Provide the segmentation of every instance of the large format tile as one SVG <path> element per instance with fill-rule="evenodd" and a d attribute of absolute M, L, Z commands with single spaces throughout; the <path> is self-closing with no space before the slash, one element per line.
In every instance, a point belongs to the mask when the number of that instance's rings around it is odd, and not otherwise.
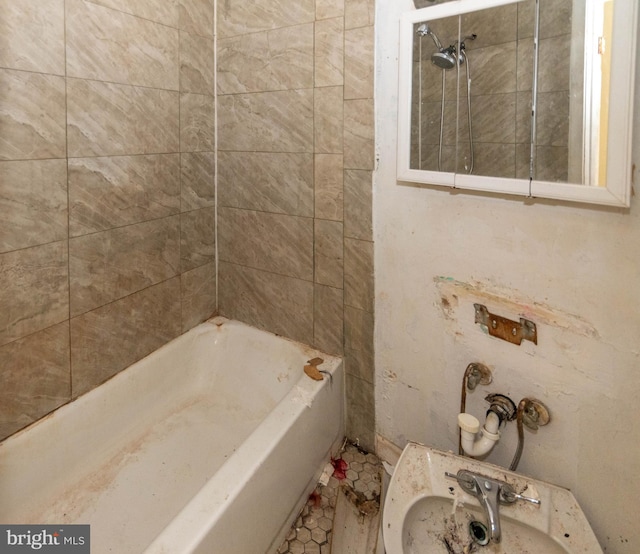
<path fill-rule="evenodd" d="M 314 346 L 322 351 L 333 354 L 341 355 L 343 351 L 343 291 L 342 289 L 316 284 L 314 288 Z"/>
<path fill-rule="evenodd" d="M 314 175 L 315 181 L 314 193 L 315 199 L 315 217 L 325 219 L 339 221 L 343 220 L 344 203 L 343 180 L 344 182 L 343 159 L 342 154 L 315 154 L 315 161 Z"/>
<path fill-rule="evenodd" d="M 65 74 L 64 13 L 64 0 L 0 0 L 0 60 L 0 67 L 61 75 Z"/>
<path fill-rule="evenodd" d="M 215 152 L 196 152 L 194 153 L 182 153 L 180 157 L 181 159 L 181 211 L 185 212 L 200 208 L 211 207 L 215 205 Z"/>
<path fill-rule="evenodd" d="M 250 324 L 307 344 L 313 344 L 313 282 L 294 278 L 220 261 L 219 272 L 219 302 L 221 315 L 244 321 Z"/>
<path fill-rule="evenodd" d="M 298 0 L 294 2 L 289 2 L 278 0 L 254 0 L 250 2 L 238 1 L 226 1 L 218 3 L 218 32 L 220 37 L 228 37 L 305 23 L 313 22 L 315 18 L 315 0 Z"/>
<path fill-rule="evenodd" d="M 467 54 L 472 72 L 472 95 L 477 95 L 516 92 L 517 70 L 517 41 L 482 48 L 470 50 Z"/>
<path fill-rule="evenodd" d="M 309 88 L 313 87 L 313 55 L 314 47 L 313 24 L 300 25 L 256 33 L 249 37 L 241 36 L 218 40 L 218 94 L 228 94 Z"/>
<path fill-rule="evenodd" d="M 316 0 L 315 4 L 316 12 L 316 20 L 320 20 L 337 17 L 343 17 L 345 10 L 345 0 Z"/>
<path fill-rule="evenodd" d="M 309 218 L 227 208 L 219 208 L 218 219 L 219 252 L 221 260 L 311 281 L 313 277 L 313 220 Z"/>
<path fill-rule="evenodd" d="M 179 34 L 177 29 L 81 0 L 66 0 L 66 47 L 67 76 L 72 77 L 100 80 L 126 84 L 178 90 L 179 78 Z"/>
<path fill-rule="evenodd" d="M 219 206 L 241 208 L 309 217 L 313 217 L 314 193 L 313 154 L 295 153 L 227 152 L 221 151 L 218 155 L 219 174 L 218 179 Z"/>
<path fill-rule="evenodd" d="M 219 113 L 218 121 L 220 150 L 276 152 L 313 152 L 313 89 L 307 89 L 288 91 L 269 92 L 250 94 L 226 95 L 218 97 Z"/>
<path fill-rule="evenodd" d="M 180 258 L 180 237 L 179 216 L 173 216 L 168 218 L 151 221 L 71 239 L 69 245 L 70 285 L 70 304 L 72 317 L 91 310 L 165 280 L 178 274 Z"/>
<path fill-rule="evenodd" d="M 182 152 L 215 151 L 215 104 L 213 96 L 207 95 L 188 93 L 184 93 L 180 95 L 180 148 Z"/>
<path fill-rule="evenodd" d="M 185 332 L 214 315 L 216 310 L 216 271 L 215 264 L 210 263 L 181 274 L 182 323 L 182 331 Z"/>
<path fill-rule="evenodd" d="M 344 204 L 345 236 L 363 240 L 373 240 L 372 221 L 372 172 L 361 170 L 346 170 L 344 176 Z"/>
<path fill-rule="evenodd" d="M 0 347 L 0 379 L 2 383 L 0 390 L 0 440 L 38 419 L 70 400 L 69 323 L 65 322 Z"/>
<path fill-rule="evenodd" d="M 374 317 L 372 313 L 358 309 L 349 306 L 345 306 L 344 322 L 345 344 L 345 354 L 347 361 L 345 369 L 349 375 L 353 375 L 370 383 L 374 383 Z"/>
<path fill-rule="evenodd" d="M 374 26 L 369 26 L 348 30 L 345 33 L 344 86 L 344 99 L 373 98 L 374 78 L 374 61 L 371 54 L 374 50 Z"/>
<path fill-rule="evenodd" d="M 85 158 L 69 159 L 69 168 L 70 236 L 76 236 L 137 223 L 178 213 L 180 209 L 180 154 L 162 154 L 160 155 Z"/>
<path fill-rule="evenodd" d="M 375 451 L 375 403 L 374 384 L 347 373 L 345 378 L 346 398 L 346 436 L 357 438 L 360 447 L 370 451 Z"/>
<path fill-rule="evenodd" d="M 0 345 L 10 342 L 68 319 L 69 310 L 68 303 L 67 241 L 61 241 L 7 253 L 0 255 L 0 304 L 3 308 L 0 312 Z"/>
<path fill-rule="evenodd" d="M 117 301 L 72 319 L 71 325 L 72 396 L 75 397 L 90 390 L 120 371 L 170 341 L 181 333 L 180 279 L 176 277 Z"/>
<path fill-rule="evenodd" d="M 314 223 L 314 281 L 319 284 L 331 286 L 335 288 L 343 288 L 343 223 L 338 221 L 331 221 L 316 219 Z"/>
<path fill-rule="evenodd" d="M 471 108 L 473 116 L 473 139 L 479 142 L 514 143 L 516 138 L 516 92 L 504 94 L 495 94 L 480 96 L 472 96 Z M 460 136 L 468 137 L 467 109 L 465 105 L 462 118 L 464 123 L 459 130 Z"/>
<path fill-rule="evenodd" d="M 345 304 L 350 306 L 373 313 L 374 303 L 373 242 L 346 238 L 344 244 L 344 274 Z"/>
<path fill-rule="evenodd" d="M 215 243 L 215 223 L 216 215 L 214 207 L 209 207 L 180 214 L 181 238 L 180 252 L 181 258 L 181 272 L 187 271 L 214 261 L 216 248 Z"/>
<path fill-rule="evenodd" d="M 338 86 L 342 86 L 344 82 L 343 76 L 345 43 L 344 20 L 341 16 L 334 18 L 316 22 L 315 27 L 315 53 L 314 57 L 315 75 L 314 87 Z"/>
<path fill-rule="evenodd" d="M 344 165 L 346 169 L 374 169 L 374 110 L 373 99 L 349 100 L 344 102 Z"/>
<path fill-rule="evenodd" d="M 0 69 L 0 126 L 0 160 L 62 158 L 66 156 L 65 119 L 65 77 L 12 70 Z"/>
<path fill-rule="evenodd" d="M 346 115 L 343 111 L 343 87 L 337 86 L 335 87 L 329 87 L 315 88 L 314 93 L 314 151 L 317 153 L 337 153 L 341 154 L 343 151 L 343 127 L 344 123 L 343 116 Z"/>
<path fill-rule="evenodd" d="M 130 14 L 173 27 L 178 27 L 178 0 L 88 0 L 89 2 L 118 10 Z"/>
<path fill-rule="evenodd" d="M 39 160 L 29 161 L 0 162 L 0 213 L 4 214 L 0 220 L 0 253 L 60 240 L 67 239 L 67 169 L 65 160 Z"/>
<path fill-rule="evenodd" d="M 209 37 L 213 37 L 214 33 L 214 29 L 215 7 L 214 0 L 179 0 L 179 28 L 190 33 Z"/>
<path fill-rule="evenodd" d="M 366 26 L 373 26 L 375 19 L 375 0 L 345 0 L 345 29 L 349 29 Z"/>
<path fill-rule="evenodd" d="M 67 137 L 70 157 L 122 155 L 179 152 L 179 93 L 177 92 L 69 78 L 67 82 Z"/>
<path fill-rule="evenodd" d="M 214 95 L 215 70 L 215 53 L 214 40 L 210 38 L 195 35 L 185 32 L 180 32 L 180 90 L 183 92 L 189 92 Z"/>

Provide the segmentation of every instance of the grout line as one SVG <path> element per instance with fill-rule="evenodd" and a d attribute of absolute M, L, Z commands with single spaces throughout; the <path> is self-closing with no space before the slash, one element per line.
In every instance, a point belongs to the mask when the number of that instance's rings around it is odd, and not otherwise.
<path fill-rule="evenodd" d="M 217 73 L 218 63 L 217 59 L 218 53 L 217 20 L 218 13 L 217 6 L 217 1 L 214 1 L 213 44 L 214 50 L 213 54 L 214 58 L 213 86 L 214 118 L 214 271 L 215 293 L 215 312 L 219 313 L 219 255 L 218 224 L 219 210 L 218 187 L 218 147 L 219 143 L 218 128 L 218 106 Z"/>

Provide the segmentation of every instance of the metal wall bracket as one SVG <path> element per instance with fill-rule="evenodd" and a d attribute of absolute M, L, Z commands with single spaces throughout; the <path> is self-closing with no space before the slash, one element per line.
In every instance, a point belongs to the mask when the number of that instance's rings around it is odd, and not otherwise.
<path fill-rule="evenodd" d="M 485 326 L 491 336 L 505 340 L 514 344 L 520 345 L 523 340 L 528 340 L 537 345 L 537 331 L 535 323 L 529 320 L 522 318 L 518 322 L 490 313 L 484 305 L 478 304 L 474 304 L 475 312 L 475 322 Z"/>

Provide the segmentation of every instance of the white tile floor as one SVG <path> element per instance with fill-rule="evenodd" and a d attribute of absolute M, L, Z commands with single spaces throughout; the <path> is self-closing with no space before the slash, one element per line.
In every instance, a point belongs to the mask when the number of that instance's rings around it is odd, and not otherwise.
<path fill-rule="evenodd" d="M 362 452 L 355 445 L 347 444 L 341 456 L 348 466 L 344 479 L 337 479 L 335 472 L 326 486 L 318 485 L 278 551 L 278 554 L 330 554 L 331 548 L 332 530 L 337 496 L 342 486 L 362 494 L 368 500 L 379 501 L 381 486 L 380 480 L 381 466 L 379 459 L 373 454 Z"/>

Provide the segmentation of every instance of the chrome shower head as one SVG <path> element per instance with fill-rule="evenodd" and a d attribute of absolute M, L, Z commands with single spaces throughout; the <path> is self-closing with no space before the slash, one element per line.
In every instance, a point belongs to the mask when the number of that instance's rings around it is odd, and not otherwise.
<path fill-rule="evenodd" d="M 456 53 L 455 48 L 451 47 L 442 50 L 442 48 L 431 56 L 431 62 L 438 67 L 444 70 L 448 70 L 454 68 L 456 65 Z"/>

